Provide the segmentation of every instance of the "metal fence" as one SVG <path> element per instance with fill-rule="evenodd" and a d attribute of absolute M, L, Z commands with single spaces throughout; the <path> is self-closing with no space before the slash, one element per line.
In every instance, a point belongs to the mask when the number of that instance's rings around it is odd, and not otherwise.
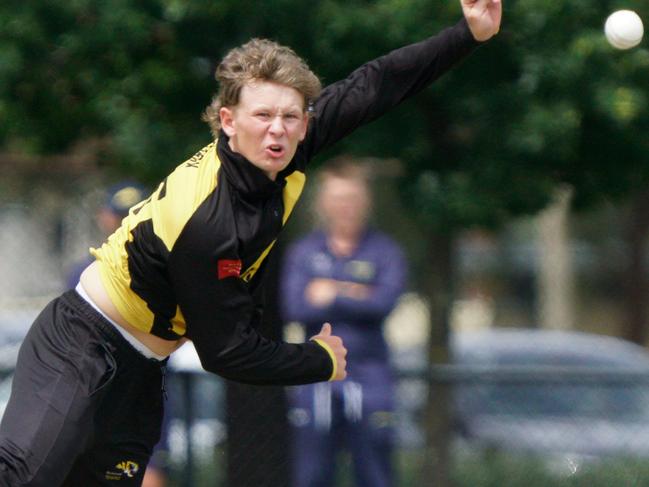
<path fill-rule="evenodd" d="M 403 372 L 398 375 L 396 422 L 397 449 L 394 459 L 398 487 L 433 485 L 440 487 L 522 486 L 649 486 L 649 374 L 647 370 L 553 366 L 469 366 L 447 365 L 434 367 L 428 372 Z M 179 487 L 228 486 L 228 462 L 239 457 L 248 467 L 256 462 L 244 451 L 227 453 L 229 416 L 237 413 L 227 410 L 225 381 L 209 374 L 192 372 L 177 372 L 172 375 L 170 385 L 168 442 L 170 485 Z M 447 418 L 444 444 L 427 444 L 426 401 L 421 400 L 430 390 L 447 401 L 434 401 L 433 407 L 437 414 Z M 337 487 L 352 486 L 352 466 L 349 456 L 341 451 Z M 427 465 L 435 459 L 446 458 L 447 479 L 424 478 Z M 4 367 L 0 376 L 0 400 L 6 400 L 12 372 Z M 254 402 L 260 403 L 268 389 L 255 390 Z M 270 456 L 280 442 L 271 442 L 266 447 Z M 278 469 L 288 472 L 288 465 L 277 465 Z M 260 441 L 262 435 L 250 441 Z"/>
<path fill-rule="evenodd" d="M 562 485 L 621 486 L 649 485 L 649 374 L 646 370 L 626 371 L 604 368 L 523 366 L 519 367 L 439 366 L 426 373 L 404 373 L 399 375 L 396 430 L 398 447 L 394 459 L 399 487 L 428 485 L 464 487 Z M 218 390 L 219 401 L 210 403 L 207 410 L 196 411 L 199 375 L 183 373 L 175 376 L 177 390 L 184 391 L 182 402 L 174 412 L 173 431 L 170 439 L 172 480 L 176 486 L 231 485 L 226 481 L 227 417 L 224 384 L 217 378 L 208 378 Z M 430 388 L 448 399 L 447 404 L 434 403 L 434 410 L 447 417 L 446 443 L 426 445 L 425 403 L 422 399 Z M 440 457 L 440 449 L 446 453 L 448 478 L 434 480 L 425 478 L 426 464 Z M 348 455 L 341 451 L 337 486 L 353 486 L 352 466 Z M 245 457 L 246 451 L 234 453 Z"/>

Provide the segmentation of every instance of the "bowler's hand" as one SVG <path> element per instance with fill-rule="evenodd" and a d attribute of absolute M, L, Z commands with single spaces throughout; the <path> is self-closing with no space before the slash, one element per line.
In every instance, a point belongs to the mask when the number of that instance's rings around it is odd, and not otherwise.
<path fill-rule="evenodd" d="M 462 9 L 470 29 L 474 37 L 478 41 L 485 41 L 497 34 L 500 28 L 502 13 L 502 0 L 461 0 Z"/>
<path fill-rule="evenodd" d="M 336 361 L 336 373 L 331 380 L 341 380 L 345 379 L 347 375 L 346 368 L 346 359 L 347 351 L 343 344 L 342 340 L 340 337 L 332 335 L 332 328 L 329 323 L 325 323 L 319 333 L 311 338 L 312 340 L 316 339 L 327 344 L 333 353 Z"/>

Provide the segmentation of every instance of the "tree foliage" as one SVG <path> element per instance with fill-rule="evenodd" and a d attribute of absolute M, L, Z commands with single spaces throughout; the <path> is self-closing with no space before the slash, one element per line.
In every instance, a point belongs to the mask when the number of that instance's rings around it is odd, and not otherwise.
<path fill-rule="evenodd" d="M 142 177 L 158 178 L 209 140 L 209 132 L 199 117 L 216 89 L 212 76 L 216 63 L 228 49 L 254 36 L 269 37 L 293 47 L 327 83 L 341 78 L 363 62 L 406 43 L 417 41 L 457 21 L 461 15 L 457 2 L 433 2 L 421 0 L 322 0 L 301 3 L 294 0 L 255 1 L 97 0 L 7 0 L 0 5 L 0 142 L 7 149 L 40 154 L 64 152 L 80 141 L 96 138 L 106 143 L 106 160 Z M 639 0 L 594 2 L 590 0 L 506 0 L 502 32 L 432 87 L 377 122 L 360 130 L 335 150 L 404 160 L 406 169 L 402 186 L 405 198 L 433 228 L 453 230 L 470 224 L 494 225 L 514 215 L 533 212 L 546 205 L 558 183 L 574 185 L 577 205 L 588 205 L 607 197 L 621 197 L 646 185 L 649 173 L 647 152 L 649 52 L 645 47 L 616 52 L 604 39 L 602 27 L 607 14 L 618 8 L 632 8 L 649 20 L 649 7 Z"/>

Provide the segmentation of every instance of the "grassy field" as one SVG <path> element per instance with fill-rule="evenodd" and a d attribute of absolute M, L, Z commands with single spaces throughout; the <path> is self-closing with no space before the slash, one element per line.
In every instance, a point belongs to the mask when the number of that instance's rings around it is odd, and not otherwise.
<path fill-rule="evenodd" d="M 623 458 L 594 461 L 578 464 L 571 470 L 566 462 L 557 463 L 531 456 L 517 455 L 516 456 L 495 452 L 483 452 L 479 454 L 455 456 L 451 472 L 452 487 L 649 487 L 649 459 L 644 460 Z M 422 480 L 422 470 L 425 459 L 423 451 L 400 451 L 396 458 L 397 487 L 420 487 L 428 484 Z M 216 453 L 214 462 L 198 462 L 192 474 L 192 487 L 226 487 L 224 456 L 221 451 Z M 354 487 L 352 465 L 350 455 L 342 453 L 340 457 L 336 483 L 330 487 Z M 182 465 L 176 465 L 168 487 L 187 487 L 183 477 Z"/>

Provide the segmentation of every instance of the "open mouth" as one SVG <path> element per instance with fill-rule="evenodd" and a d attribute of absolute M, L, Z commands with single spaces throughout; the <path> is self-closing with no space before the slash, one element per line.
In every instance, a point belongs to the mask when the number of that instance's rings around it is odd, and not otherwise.
<path fill-rule="evenodd" d="M 277 157 L 281 156 L 284 152 L 284 150 L 282 146 L 277 144 L 274 144 L 267 147 L 267 151 L 269 152 L 271 156 Z"/>

